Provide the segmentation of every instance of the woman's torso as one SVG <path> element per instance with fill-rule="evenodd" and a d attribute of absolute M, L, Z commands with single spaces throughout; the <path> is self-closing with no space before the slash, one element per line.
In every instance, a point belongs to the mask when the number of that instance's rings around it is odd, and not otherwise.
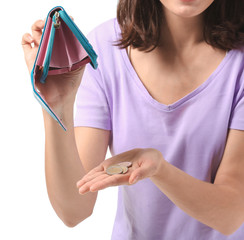
<path fill-rule="evenodd" d="M 135 64 L 141 63 L 132 59 L 133 67 L 125 50 L 114 46 L 121 32 L 116 19 L 113 19 L 100 26 L 89 35 L 89 39 L 98 55 L 98 70 L 94 71 L 90 65 L 86 68 L 78 95 L 77 123 L 81 126 L 89 126 L 111 130 L 111 136 L 109 147 L 112 156 L 116 155 L 134 148 L 154 148 L 161 151 L 166 160 L 188 174 L 200 180 L 213 183 L 225 146 L 229 128 L 244 130 L 244 100 L 243 96 L 244 90 L 244 54 L 236 50 L 231 51 L 223 58 L 223 53 L 215 63 L 211 60 L 218 57 L 209 54 L 206 59 L 197 57 L 196 68 L 206 66 L 206 68 L 196 69 L 191 76 L 185 75 L 177 85 L 178 77 L 183 77 L 180 73 L 185 71 L 190 64 L 177 70 L 156 64 L 147 54 L 148 64 L 144 64 L 142 70 L 149 69 L 144 77 Z M 112 240 L 207 240 L 239 240 L 244 234 L 244 225 L 233 236 L 227 237 L 212 229 L 186 214 L 176 206 L 147 178 L 132 186 L 119 186 L 118 206 L 112 236 Z M 189 78 L 194 85 L 187 84 Z M 197 51 L 191 54 L 198 56 Z M 168 54 L 166 60 L 170 61 Z M 180 91 L 183 87 L 186 91 Z"/>

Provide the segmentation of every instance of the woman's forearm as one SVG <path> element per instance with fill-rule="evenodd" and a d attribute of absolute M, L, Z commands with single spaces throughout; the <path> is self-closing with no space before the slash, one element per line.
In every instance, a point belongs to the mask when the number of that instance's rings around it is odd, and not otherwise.
<path fill-rule="evenodd" d="M 235 231 L 243 222 L 243 216 L 242 212 L 243 204 L 243 200 L 238 192 L 230 186 L 213 184 L 199 180 L 191 176 L 167 162 L 165 160 L 164 163 L 159 170 L 157 175 L 151 178 L 155 185 L 176 205 L 189 215 L 203 223 L 217 230 L 223 234 L 229 235 Z"/>
<path fill-rule="evenodd" d="M 52 205 L 57 214 L 67 226 L 74 226 L 86 218 L 91 215 L 96 197 L 96 193 L 92 193 L 82 196 L 78 193 L 76 186 L 76 182 L 85 175 L 85 171 L 80 161 L 75 141 L 73 123 L 73 111 L 64 116 L 67 129 L 66 133 L 55 120 L 51 118 L 47 112 L 43 111 L 45 127 L 45 163 L 46 181 L 49 198 Z"/>

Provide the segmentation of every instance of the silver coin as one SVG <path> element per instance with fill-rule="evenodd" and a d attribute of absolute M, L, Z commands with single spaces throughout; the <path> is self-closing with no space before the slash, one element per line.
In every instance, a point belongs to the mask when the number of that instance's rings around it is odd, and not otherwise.
<path fill-rule="evenodd" d="M 128 172 L 128 167 L 123 165 L 120 165 L 120 166 L 123 170 L 122 174 L 123 173 L 124 174 Z"/>
<path fill-rule="evenodd" d="M 111 166 L 106 169 L 106 173 L 109 175 L 112 175 L 119 174 L 123 173 L 123 168 L 121 166 L 117 165 L 113 165 Z"/>
<path fill-rule="evenodd" d="M 132 165 L 132 162 L 121 162 L 117 164 L 119 165 L 129 167 L 133 166 Z"/>

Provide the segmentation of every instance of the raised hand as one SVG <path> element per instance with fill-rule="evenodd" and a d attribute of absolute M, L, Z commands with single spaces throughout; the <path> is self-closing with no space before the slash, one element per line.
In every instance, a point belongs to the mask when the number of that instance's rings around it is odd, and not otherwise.
<path fill-rule="evenodd" d="M 37 81 L 36 85 L 41 94 L 56 113 L 61 112 L 64 105 L 73 106 L 76 94 L 81 81 L 85 66 L 82 67 L 74 71 L 68 73 L 56 75 L 48 76 L 46 80 L 45 85 Z M 31 26 L 32 34 L 28 33 L 25 33 L 22 38 L 22 45 L 24 53 L 26 64 L 30 73 L 31 73 L 37 53 L 45 23 L 43 20 L 38 20 Z"/>

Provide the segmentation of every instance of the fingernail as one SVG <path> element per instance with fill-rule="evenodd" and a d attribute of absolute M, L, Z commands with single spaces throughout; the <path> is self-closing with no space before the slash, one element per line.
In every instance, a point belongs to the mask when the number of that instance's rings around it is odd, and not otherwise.
<path fill-rule="evenodd" d="M 139 177 L 137 177 L 139 176 L 135 177 L 133 181 L 130 183 L 132 184 L 136 183 L 138 181 Z"/>
<path fill-rule="evenodd" d="M 79 188 L 81 187 L 81 181 L 79 181 L 76 183 L 76 187 Z"/>
<path fill-rule="evenodd" d="M 85 192 L 85 190 L 83 189 L 81 190 L 79 190 L 79 194 L 83 195 Z"/>
<path fill-rule="evenodd" d="M 33 38 L 30 36 L 28 37 L 29 41 L 33 41 Z"/>
<path fill-rule="evenodd" d="M 97 189 L 95 188 L 90 188 L 90 191 L 93 192 L 97 192 Z"/>

